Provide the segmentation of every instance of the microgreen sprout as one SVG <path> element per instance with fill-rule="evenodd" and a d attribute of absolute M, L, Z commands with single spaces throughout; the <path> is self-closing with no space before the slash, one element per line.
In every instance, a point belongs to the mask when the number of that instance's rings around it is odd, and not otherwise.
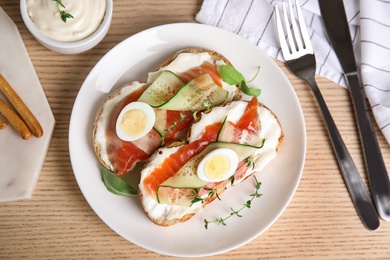
<path fill-rule="evenodd" d="M 250 81 L 246 81 L 243 75 L 233 67 L 228 65 L 223 65 L 219 67 L 219 72 L 221 76 L 223 81 L 229 84 L 234 85 L 240 85 L 240 88 L 242 92 L 248 95 L 253 96 L 258 96 L 261 94 L 261 90 L 257 88 L 251 88 L 247 86 L 247 83 L 252 82 L 258 75 L 260 68 L 259 66 L 256 74 Z"/>

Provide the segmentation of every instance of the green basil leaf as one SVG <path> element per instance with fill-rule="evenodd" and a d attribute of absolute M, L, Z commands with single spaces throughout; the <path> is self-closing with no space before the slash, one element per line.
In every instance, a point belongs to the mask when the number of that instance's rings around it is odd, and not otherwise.
<path fill-rule="evenodd" d="M 232 66 L 226 65 L 221 65 L 219 68 L 219 73 L 223 81 L 229 84 L 233 85 L 237 85 L 244 81 L 245 81 L 245 79 L 243 75 L 234 68 Z"/>
<path fill-rule="evenodd" d="M 241 91 L 246 94 L 252 96 L 256 96 L 256 97 L 260 95 L 261 93 L 261 89 L 253 88 L 249 88 L 244 80 L 243 82 L 242 80 L 240 87 Z"/>
<path fill-rule="evenodd" d="M 125 181 L 118 177 L 113 173 L 109 171 L 106 168 L 102 167 L 100 168 L 101 178 L 102 180 L 108 191 L 109 191 L 114 194 L 124 196 L 135 196 L 137 195 L 137 191 L 126 183 Z"/>

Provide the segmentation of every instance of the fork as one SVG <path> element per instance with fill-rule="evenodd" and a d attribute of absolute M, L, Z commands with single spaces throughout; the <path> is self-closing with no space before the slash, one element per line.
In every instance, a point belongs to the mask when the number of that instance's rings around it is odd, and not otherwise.
<path fill-rule="evenodd" d="M 332 117 L 315 80 L 316 61 L 312 46 L 298 1 L 296 0 L 295 3 L 298 20 L 298 26 L 294 13 L 292 5 L 290 0 L 288 0 L 289 12 L 287 12 L 284 2 L 282 2 L 284 28 L 282 24 L 282 20 L 279 14 L 279 8 L 275 4 L 275 9 L 277 28 L 282 53 L 290 71 L 298 77 L 304 80 L 308 83 L 312 90 L 316 99 L 327 127 L 328 133 L 343 177 L 353 203 L 362 222 L 368 230 L 375 230 L 379 228 L 379 219 L 375 208 L 369 194 L 346 146 Z"/>

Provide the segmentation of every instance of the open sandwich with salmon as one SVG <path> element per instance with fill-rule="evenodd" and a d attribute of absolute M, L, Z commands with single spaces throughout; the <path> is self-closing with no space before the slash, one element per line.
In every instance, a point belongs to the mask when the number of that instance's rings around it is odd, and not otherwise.
<path fill-rule="evenodd" d="M 120 177 L 130 172 L 138 162 L 144 162 L 139 183 L 139 199 L 146 214 L 156 225 L 169 226 L 186 221 L 199 212 L 229 187 L 238 184 L 256 172 L 261 170 L 275 157 L 283 139 L 283 132 L 276 115 L 254 97 L 250 100 L 241 100 L 240 85 L 225 82 L 220 72 L 223 66 L 232 66 L 230 62 L 220 54 L 213 51 L 202 49 L 187 49 L 179 52 L 159 66 L 155 72 L 150 73 L 146 83 L 132 82 L 118 89 L 106 99 L 98 111 L 94 124 L 94 146 L 97 157 L 103 166 Z"/>
<path fill-rule="evenodd" d="M 163 144 L 185 137 L 189 126 L 193 122 L 197 112 L 241 98 L 238 86 L 223 82 L 219 73 L 219 67 L 223 65 L 232 65 L 227 59 L 217 52 L 198 48 L 196 49 L 186 49 L 179 52 L 162 63 L 155 72 L 149 73 L 147 82 L 133 81 L 121 87 L 108 96 L 99 109 L 94 122 L 93 135 L 93 143 L 95 152 L 101 164 L 110 171 L 119 176 L 126 174 L 132 170 L 138 162 L 145 162 L 153 152 Z"/>

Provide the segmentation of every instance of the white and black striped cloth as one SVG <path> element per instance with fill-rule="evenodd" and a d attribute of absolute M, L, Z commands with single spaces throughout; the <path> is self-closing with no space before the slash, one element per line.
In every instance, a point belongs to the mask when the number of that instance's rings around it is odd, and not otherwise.
<path fill-rule="evenodd" d="M 345 7 L 349 23 L 357 63 L 360 70 L 363 84 L 369 103 L 379 127 L 382 131 L 386 139 L 390 144 L 390 0 L 344 0 Z M 235 33 L 247 39 L 258 46 L 270 56 L 279 60 L 283 60 L 276 31 L 274 12 L 274 5 L 278 3 L 280 8 L 281 0 L 204 0 L 200 12 L 195 16 L 198 22 L 219 27 Z M 323 25 L 317 0 L 299 0 L 315 53 L 317 62 L 317 69 L 316 73 L 329 79 L 345 87 L 346 85 L 339 62 L 329 42 Z"/>

